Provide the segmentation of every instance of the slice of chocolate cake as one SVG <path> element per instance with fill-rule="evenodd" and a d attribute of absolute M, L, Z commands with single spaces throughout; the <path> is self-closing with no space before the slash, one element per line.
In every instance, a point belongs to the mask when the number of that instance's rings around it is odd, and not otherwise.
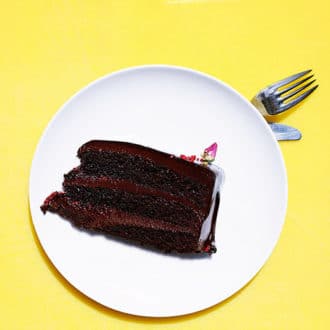
<path fill-rule="evenodd" d="M 175 251 L 180 253 L 203 252 L 212 253 L 216 252 L 214 241 L 215 226 L 220 198 L 219 190 L 220 182 L 220 169 L 213 165 L 209 165 L 214 158 L 215 143 L 211 149 L 206 149 L 198 164 L 190 160 L 195 160 L 185 156 L 181 158 L 149 148 L 130 143 L 113 141 L 90 141 L 79 148 L 78 155 L 82 164 L 64 176 L 63 188 L 65 192 L 54 192 L 45 201 L 41 208 L 43 212 L 50 211 L 56 213 L 70 221 L 73 225 L 88 230 L 108 234 L 130 240 L 168 252 Z"/>

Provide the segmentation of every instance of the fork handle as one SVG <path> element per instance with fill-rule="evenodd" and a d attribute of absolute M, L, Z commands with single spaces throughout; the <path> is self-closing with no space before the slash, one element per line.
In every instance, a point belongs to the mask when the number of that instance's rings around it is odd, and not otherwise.
<path fill-rule="evenodd" d="M 297 129 L 288 125 L 281 124 L 277 123 L 268 123 L 277 140 L 279 141 L 288 140 L 300 140 L 302 136 L 301 132 Z"/>

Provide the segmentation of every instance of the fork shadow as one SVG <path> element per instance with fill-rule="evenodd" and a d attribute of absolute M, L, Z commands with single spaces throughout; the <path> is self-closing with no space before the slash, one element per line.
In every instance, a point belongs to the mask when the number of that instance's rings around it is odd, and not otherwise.
<path fill-rule="evenodd" d="M 60 273 L 52 263 L 42 247 L 35 230 L 32 219 L 29 207 L 28 206 L 28 211 L 31 230 L 33 238 L 40 255 L 50 271 L 54 276 L 72 296 L 91 308 L 96 310 L 106 316 L 118 319 L 118 320 L 145 324 L 168 324 L 182 322 L 190 320 L 207 315 L 220 309 L 229 304 L 242 293 L 244 289 L 250 285 L 254 278 L 251 279 L 245 286 L 228 298 L 221 302 L 202 311 L 197 312 L 180 316 L 168 317 L 149 317 L 133 315 L 118 311 L 105 306 L 93 300 L 82 293 L 68 282 Z"/>

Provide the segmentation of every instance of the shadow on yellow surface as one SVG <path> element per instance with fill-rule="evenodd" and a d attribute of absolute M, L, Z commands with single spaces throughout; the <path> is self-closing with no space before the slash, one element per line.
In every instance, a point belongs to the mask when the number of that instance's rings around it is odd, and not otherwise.
<path fill-rule="evenodd" d="M 212 312 L 224 306 L 229 303 L 238 296 L 243 291 L 245 287 L 249 286 L 252 280 L 240 290 L 230 297 L 218 304 L 208 308 L 202 311 L 191 314 L 181 316 L 171 317 L 151 317 L 137 316 L 123 313 L 104 306 L 86 296 L 68 282 L 60 273 L 52 263 L 46 254 L 41 245 L 33 225 L 32 217 L 29 209 L 28 211 L 31 229 L 34 240 L 41 256 L 44 261 L 52 273 L 55 277 L 63 286 L 67 291 L 82 302 L 90 307 L 95 309 L 104 314 L 125 321 L 129 321 L 146 324 L 147 323 L 160 323 L 167 324 L 190 320 L 198 317 Z"/>
<path fill-rule="evenodd" d="M 295 112 L 298 111 L 299 113 L 299 108 L 304 108 L 304 105 L 307 100 L 308 103 L 308 98 L 305 99 L 293 107 L 275 116 L 265 116 L 265 119 L 269 122 L 281 122 L 283 121 Z"/>

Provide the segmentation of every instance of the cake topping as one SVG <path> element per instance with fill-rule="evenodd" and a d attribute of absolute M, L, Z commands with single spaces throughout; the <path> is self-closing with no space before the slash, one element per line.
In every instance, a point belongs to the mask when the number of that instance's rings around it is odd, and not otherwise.
<path fill-rule="evenodd" d="M 200 160 L 202 164 L 207 166 L 208 165 L 214 161 L 216 156 L 217 150 L 217 143 L 213 143 L 213 144 L 208 147 L 209 148 L 204 149 L 204 151 L 201 155 L 201 159 Z"/>
<path fill-rule="evenodd" d="M 217 151 L 217 143 L 214 143 L 208 147 L 204 149 L 203 153 L 202 153 L 200 158 L 199 159 L 196 155 L 192 155 L 188 156 L 183 154 L 180 155 L 180 158 L 190 162 L 194 162 L 196 161 L 201 163 L 201 165 L 209 166 L 215 159 Z M 171 154 L 171 158 L 173 157 Z"/>
<path fill-rule="evenodd" d="M 181 153 L 180 158 L 181 158 L 190 162 L 194 162 L 196 159 L 196 155 L 187 156 L 182 154 Z"/>

